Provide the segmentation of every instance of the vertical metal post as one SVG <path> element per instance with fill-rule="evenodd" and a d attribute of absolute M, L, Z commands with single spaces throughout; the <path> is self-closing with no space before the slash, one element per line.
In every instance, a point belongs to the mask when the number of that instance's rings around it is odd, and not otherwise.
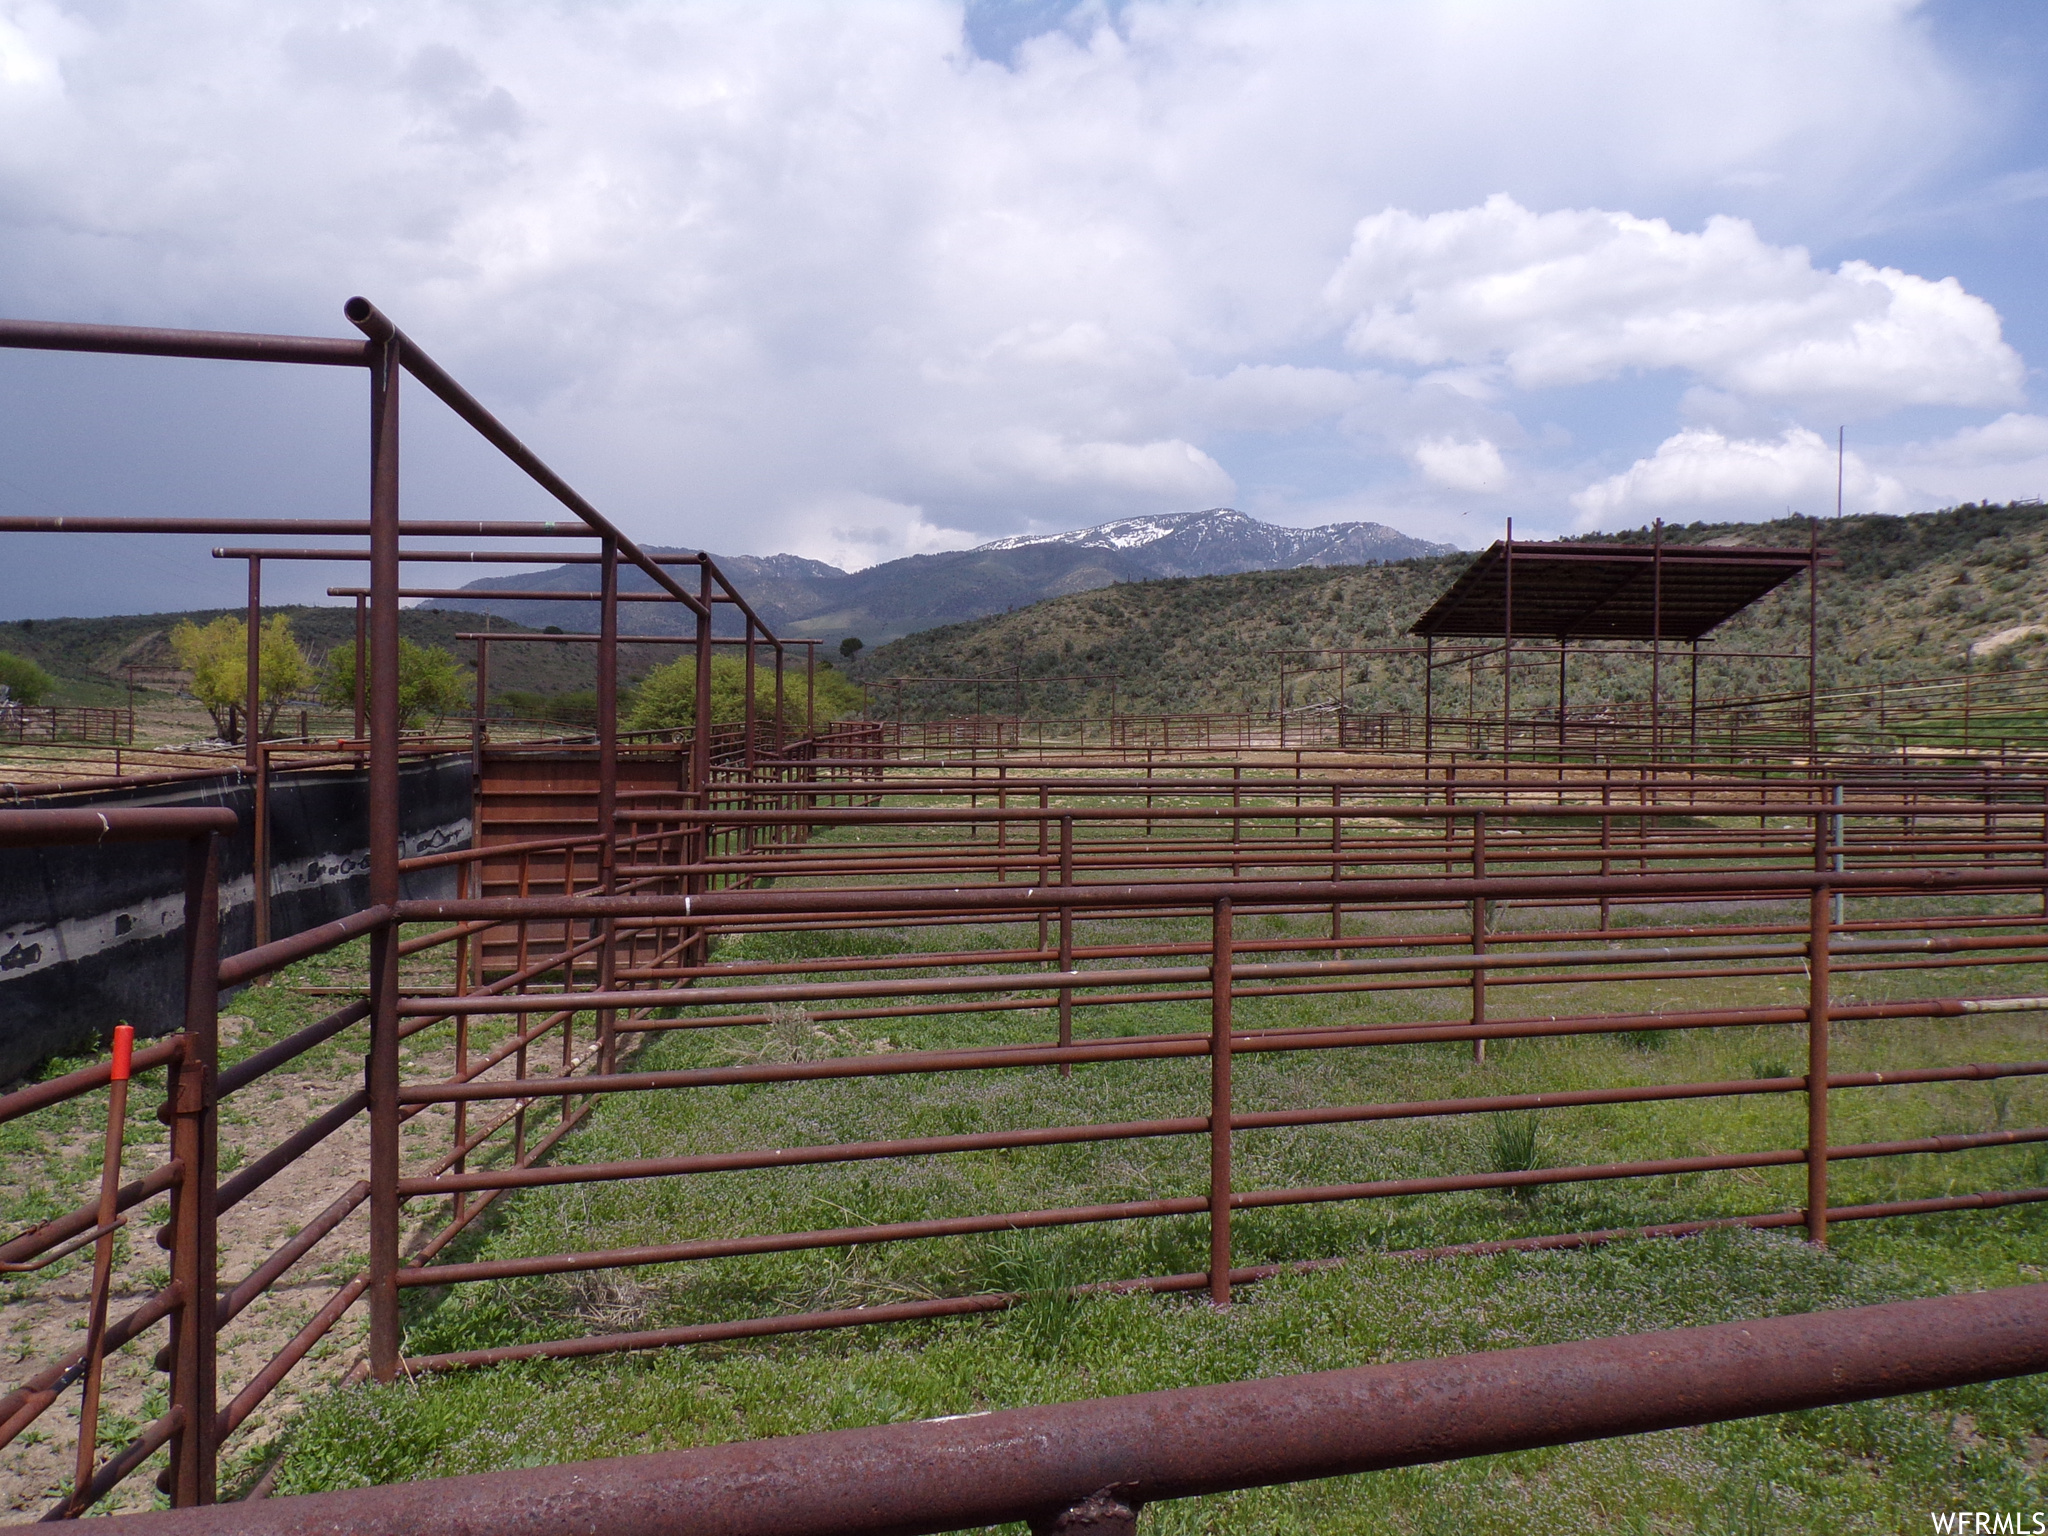
<path fill-rule="evenodd" d="M 261 590 L 261 560 L 251 557 L 248 561 L 244 725 L 246 767 L 253 773 L 257 766 L 260 730 L 261 638 L 260 600 Z"/>
<path fill-rule="evenodd" d="M 1071 815 L 1060 817 L 1060 882 L 1063 888 L 1074 884 L 1074 821 Z M 1059 914 L 1059 969 L 1063 974 L 1073 971 L 1073 907 L 1062 904 Z M 1060 1045 L 1064 1047 L 1072 1044 L 1072 990 L 1070 986 L 1061 986 L 1059 993 L 1058 1028 Z M 1071 1076 L 1071 1065 L 1062 1063 L 1061 1076 Z"/>
<path fill-rule="evenodd" d="M 96 1465 L 96 1446 L 103 1379 L 104 1347 L 112 1274 L 129 1084 L 132 1070 L 133 1028 L 124 1023 L 114 1029 L 97 1224 L 83 1366 L 84 1372 L 72 1491 L 66 1507 L 68 1516 L 83 1513 Z"/>
<path fill-rule="evenodd" d="M 1599 872 L 1604 877 L 1612 876 L 1613 868 L 1611 854 L 1613 829 L 1612 802 L 1613 770 L 1611 765 L 1606 768 L 1602 789 L 1601 846 L 1603 853 Z M 1611 896 L 1603 892 L 1599 901 L 1599 926 L 1602 932 L 1608 930 L 1611 924 Z"/>
<path fill-rule="evenodd" d="M 1243 822 L 1241 816 L 1233 815 L 1231 838 L 1232 843 L 1231 878 L 1238 878 L 1242 869 L 1241 847 Z M 1232 796 L 1231 803 L 1234 810 L 1241 809 L 1242 779 L 1242 763 L 1237 763 L 1232 766 Z M 2044 893 L 2044 902 L 2048 902 L 2048 893 Z"/>
<path fill-rule="evenodd" d="M 1809 516 L 1809 556 L 1807 706 L 1807 730 L 1810 773 L 1818 751 L 1817 694 L 1817 599 L 1818 547 L 1817 520 Z"/>
<path fill-rule="evenodd" d="M 220 959 L 218 867 L 218 840 L 211 834 L 188 841 L 184 901 L 185 1005 L 183 1051 L 178 1059 L 170 1097 L 172 1156 L 183 1163 L 171 1214 L 173 1280 L 180 1286 L 182 1299 L 172 1317 L 170 1399 L 183 1414 L 182 1426 L 170 1445 L 169 1491 L 175 1508 L 212 1503 L 216 1493 L 217 1429 L 216 1379 L 218 1130 L 215 1097 L 218 1048 L 218 975 Z"/>
<path fill-rule="evenodd" d="M 1826 884 L 1814 887 L 1809 906 L 1809 1027 L 1807 1081 L 1808 1120 L 1806 1228 L 1809 1242 L 1823 1246 L 1827 1239 L 1829 1117 L 1828 1086 L 1829 1063 L 1831 928 L 1832 904 Z M 1814 811 L 1814 866 L 1817 873 L 1828 870 L 1828 815 Z"/>
<path fill-rule="evenodd" d="M 700 793 L 700 809 L 709 810 L 711 753 L 710 748 L 713 644 L 713 581 L 709 557 L 700 554 L 700 610 L 696 625 L 695 727 L 692 742 L 691 788 Z M 700 858 L 708 852 L 708 842 L 700 851 Z M 703 830 L 708 837 L 708 823 Z"/>
<path fill-rule="evenodd" d="M 1331 788 L 1332 821 L 1331 834 L 1332 853 L 1331 878 L 1334 883 L 1343 880 L 1343 831 L 1341 786 L 1333 781 Z M 1334 942 L 1343 939 L 1343 906 L 1341 900 L 1331 903 L 1331 936 Z M 1331 961 L 1342 960 L 1341 950 L 1332 948 Z"/>
<path fill-rule="evenodd" d="M 1425 758 L 1425 803 L 1427 803 L 1427 786 L 1428 768 L 1433 755 L 1433 689 L 1434 669 L 1433 650 L 1434 634 L 1425 636 L 1424 754 Z"/>
<path fill-rule="evenodd" d="M 598 888 L 607 895 L 613 892 L 616 883 L 618 755 L 617 672 L 619 641 L 619 577 L 617 540 L 606 537 L 601 544 L 600 631 L 597 664 L 598 798 Z M 617 966 L 616 937 L 612 919 L 597 919 L 602 938 L 599 954 L 599 990 L 613 991 Z M 597 1013 L 599 1072 L 611 1071 L 616 1052 L 616 1009 L 601 1009 Z"/>
<path fill-rule="evenodd" d="M 1699 715 L 1698 682 L 1700 651 L 1700 640 L 1696 636 L 1691 643 L 1689 690 L 1689 737 L 1690 755 L 1697 766 L 1699 751 Z"/>
<path fill-rule="evenodd" d="M 780 640 L 773 642 L 774 654 L 774 716 L 772 739 L 775 754 L 780 757 L 784 750 L 784 648 Z"/>
<path fill-rule="evenodd" d="M 1504 779 L 1508 772 L 1508 759 L 1512 727 L 1512 700 L 1514 625 L 1513 610 L 1513 545 L 1512 519 L 1508 519 L 1506 527 L 1504 570 L 1502 732 L 1502 768 Z"/>
<path fill-rule="evenodd" d="M 464 933 L 454 944 L 453 993 L 459 996 L 471 990 L 472 952 L 475 956 L 475 972 L 481 985 L 483 944 L 480 937 L 472 949 L 470 936 Z M 467 1103 L 459 1101 L 452 1105 L 451 1148 L 457 1149 L 451 1171 L 459 1174 L 466 1171 L 466 1155 L 461 1152 L 467 1133 Z M 468 1076 L 470 1015 L 463 1013 L 455 1016 L 455 1079 L 460 1082 Z M 456 865 L 457 900 L 470 896 L 473 870 L 478 894 L 482 888 L 482 864 L 464 861 Z M 456 1220 L 463 1218 L 468 1202 L 467 1192 L 457 1191 L 452 1199 L 452 1216 Z"/>
<path fill-rule="evenodd" d="M 364 691 L 370 686 L 369 676 L 363 669 L 369 665 L 368 639 L 363 622 L 363 605 L 368 599 L 358 596 L 356 600 L 356 649 L 355 732 L 348 740 L 361 742 L 365 728 L 363 714 Z M 361 768 L 362 762 L 358 758 L 356 766 Z"/>
<path fill-rule="evenodd" d="M 257 742 L 252 792 L 252 908 L 254 943 L 258 946 L 269 943 L 271 936 L 271 908 L 269 796 L 270 761 L 268 752 Z"/>
<path fill-rule="evenodd" d="M 399 617 L 399 397 L 402 343 L 393 337 L 373 342 L 372 391 L 370 645 L 372 673 L 369 692 L 369 896 L 372 904 L 394 904 L 400 898 Z M 370 1116 L 370 1368 L 377 1382 L 388 1384 L 396 1380 L 401 1341 L 397 1275 L 400 1263 L 400 1149 L 399 928 L 394 922 L 370 936 L 371 1045 L 367 1067 Z"/>
<path fill-rule="evenodd" d="M 695 676 L 694 727 L 690 747 L 689 788 L 694 792 L 697 809 L 708 813 L 711 808 L 711 721 L 714 591 L 710 557 L 700 551 L 700 607 L 695 626 Z M 708 821 L 699 821 L 686 841 L 687 861 L 701 867 L 709 858 L 712 830 Z M 704 964 L 710 953 L 709 931 L 699 926 L 688 951 L 691 964 Z M 693 894 L 709 889 L 709 875 L 699 872 L 685 876 L 685 892 Z"/>
<path fill-rule="evenodd" d="M 1472 876 L 1475 880 L 1484 878 L 1486 873 L 1486 811 L 1478 810 L 1473 813 L 1472 847 L 1470 864 Z M 1475 963 L 1470 975 L 1471 1023 L 1476 1027 L 1486 1023 L 1486 973 L 1483 966 Z M 1471 952 L 1476 958 L 1486 954 L 1487 934 L 1487 911 L 1485 899 L 1475 895 L 1471 904 Z M 1485 1040 L 1475 1037 L 1472 1044 L 1472 1061 L 1481 1064 L 1486 1061 Z"/>
<path fill-rule="evenodd" d="M 1561 763 L 1566 746 L 1567 696 L 1567 663 L 1568 639 L 1561 635 L 1559 639 L 1558 664 L 1557 743 Z"/>
<path fill-rule="evenodd" d="M 489 693 L 489 673 L 490 643 L 485 637 L 475 639 L 476 663 L 475 705 L 472 726 L 472 765 L 473 793 L 480 792 L 483 773 L 483 750 L 487 740 L 487 712 Z"/>
<path fill-rule="evenodd" d="M 1232 1254 L 1231 1232 L 1232 1154 L 1232 988 L 1233 954 L 1232 903 L 1228 896 L 1216 900 L 1212 923 L 1210 1173 L 1210 1247 L 1209 1264 L 1210 1300 L 1218 1307 L 1230 1306 Z"/>
<path fill-rule="evenodd" d="M 1652 672 L 1650 694 L 1650 745 L 1653 760 L 1661 760 L 1661 655 L 1662 617 L 1661 613 L 1663 529 L 1660 517 L 1654 524 L 1652 568 L 1653 580 L 1652 603 Z"/>
<path fill-rule="evenodd" d="M 248 559 L 244 717 L 245 766 L 252 780 L 252 903 L 254 943 L 260 945 L 270 941 L 270 913 L 268 784 L 261 741 L 261 559 Z"/>
<path fill-rule="evenodd" d="M 755 627 L 752 618 L 747 618 L 745 630 L 743 732 L 744 766 L 747 776 L 751 781 L 755 768 L 755 688 L 756 654 Z"/>

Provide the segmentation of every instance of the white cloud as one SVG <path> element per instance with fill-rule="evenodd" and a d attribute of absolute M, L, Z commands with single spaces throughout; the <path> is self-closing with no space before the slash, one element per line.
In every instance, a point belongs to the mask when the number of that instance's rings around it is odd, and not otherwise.
<path fill-rule="evenodd" d="M 1479 206 L 1421 216 L 1393 209 L 1359 221 L 1347 259 L 1328 285 L 1329 302 L 1352 316 L 1345 340 L 1352 351 L 1420 366 L 1497 364 L 1522 389 L 1586 384 L 1638 370 L 1677 369 L 1721 388 L 1763 400 L 1840 402 L 1876 412 L 1911 405 L 1989 405 L 2015 399 L 2023 371 L 1991 306 L 1948 277 L 1935 281 L 1852 259 L 1832 273 L 1814 269 L 1804 249 L 1768 245 L 1742 218 L 1714 217 L 1697 233 L 1676 232 L 1665 220 L 1594 209 L 1533 213 L 1504 194 Z"/>
<path fill-rule="evenodd" d="M 979 541 L 974 535 L 928 522 L 923 509 L 871 496 L 853 495 L 826 499 L 790 509 L 783 519 L 786 551 L 853 571 L 899 557 L 967 547 Z"/>
<path fill-rule="evenodd" d="M 2048 416 L 2009 412 L 1986 425 L 1964 428 L 1938 440 L 1906 444 L 1889 455 L 1894 470 L 1923 491 L 1923 506 L 1972 500 L 1997 502 L 2048 497 Z"/>
<path fill-rule="evenodd" d="M 1463 441 L 1447 438 L 1431 438 L 1416 444 L 1410 454 L 1429 481 L 1449 489 L 1472 492 L 1500 491 L 1506 487 L 1507 469 L 1496 446 L 1485 438 Z"/>
<path fill-rule="evenodd" d="M 1456 537 L 1457 499 L 1485 489 L 1497 513 L 1558 487 L 1540 458 L 1561 430 L 1516 419 L 1520 389 L 1661 366 L 1759 398 L 2009 400 L 2014 365 L 1986 305 L 1954 285 L 1854 264 L 1828 273 L 1734 218 L 1691 234 L 1617 214 L 1527 209 L 1741 210 L 1784 239 L 1838 239 L 1984 142 L 1986 98 L 1942 58 L 1906 0 L 1789 8 L 1776 0 L 1619 7 L 1596 0 L 1486 8 L 1282 0 L 1077 5 L 1061 27 L 992 62 L 967 47 L 958 3 L 614 0 L 602 5 L 436 0 L 91 6 L 0 0 L 0 313 L 336 334 L 341 297 L 369 293 L 636 536 L 745 553 L 797 548 L 843 563 L 1040 528 L 1236 501 L 1289 521 L 1341 500 Z M 12 478 L 44 496 L 114 456 L 46 452 L 39 360 L 0 359 L 0 449 Z M 501 485 L 425 435 L 407 461 L 448 516 L 510 514 Z M 227 500 L 199 469 L 166 478 L 141 454 L 83 500 L 193 510 Z M 202 467 L 219 446 L 203 432 L 162 431 L 151 442 Z M 1350 323 L 1402 367 L 1360 368 L 1338 345 Z M 1574 419 L 1575 452 L 1617 448 Z"/>
<path fill-rule="evenodd" d="M 1837 447 L 1805 428 L 1790 428 L 1775 440 L 1732 439 L 1709 427 L 1694 427 L 1666 439 L 1649 458 L 1638 460 L 1625 471 L 1582 489 L 1571 498 L 1580 530 L 1629 526 L 1660 517 L 1670 521 L 1704 519 L 1760 520 L 1792 510 L 1811 515 L 1831 515 L 1835 504 Z M 1910 510 L 1908 491 L 1895 477 L 1873 470 L 1859 455 L 1850 454 L 1843 463 L 1843 502 L 1845 511 L 1895 514 Z"/>

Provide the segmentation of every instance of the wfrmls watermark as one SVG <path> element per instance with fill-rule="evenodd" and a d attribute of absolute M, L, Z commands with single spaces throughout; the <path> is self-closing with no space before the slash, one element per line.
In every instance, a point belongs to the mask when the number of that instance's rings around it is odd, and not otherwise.
<path fill-rule="evenodd" d="M 2048 1536 L 2048 1511 L 1977 1511 L 1956 1510 L 1931 1513 L 1930 1517 L 1936 1536 Z"/>

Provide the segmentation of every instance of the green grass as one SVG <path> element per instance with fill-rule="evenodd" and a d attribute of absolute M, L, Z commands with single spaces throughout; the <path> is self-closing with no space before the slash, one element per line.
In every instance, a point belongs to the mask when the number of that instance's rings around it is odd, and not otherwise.
<path fill-rule="evenodd" d="M 906 1420 L 988 1408 L 1175 1387 L 1883 1301 L 1941 1288 L 1877 1253 L 1818 1253 L 1785 1236 L 1722 1234 L 1681 1243 L 1640 1242 L 1594 1252 L 1502 1256 L 1445 1263 L 1365 1257 L 1341 1269 L 1285 1278 L 1246 1292 L 1228 1315 L 1195 1300 L 1126 1296 L 1075 1303 L 1054 1330 L 1030 1306 L 992 1321 L 952 1322 L 568 1366 L 528 1365 L 386 1389 L 352 1388 L 318 1403 L 298 1429 L 283 1488 L 335 1487 Z M 2048 1385 L 2036 1379 L 1934 1395 L 1155 1507 L 1145 1521 L 1150 1532 L 1431 1531 L 1494 1521 L 1509 1529 L 1714 1530 L 1905 1530 L 1935 1507 L 2025 1508 L 2041 1502 L 2036 1456 Z"/>
<path fill-rule="evenodd" d="M 1525 1233 L 1610 1227 L 1796 1207 L 1804 1173 L 1795 1168 L 1239 1212 L 1238 1264 L 1348 1255 L 1346 1266 L 1246 1289 L 1228 1314 L 1189 1297 L 1072 1297 L 1075 1282 L 1197 1270 L 1207 1262 L 1201 1218 L 1122 1223 L 625 1270 L 408 1293 L 408 1354 L 942 1294 L 1019 1290 L 1032 1298 L 1006 1314 L 564 1364 L 532 1363 L 323 1396 L 290 1431 L 279 1490 L 309 1491 L 1666 1327 L 2024 1282 L 2048 1261 L 2048 1212 L 2039 1207 L 1840 1226 L 1827 1253 L 1782 1234 L 1733 1233 L 1572 1253 L 1413 1261 L 1390 1252 Z M 1534 1528 L 1662 1531 L 1916 1529 L 1930 1507 L 2039 1505 L 2048 1379 L 1162 1506 L 1145 1515 L 1146 1531 L 1431 1531 L 1493 1521 Z M 1207 1142 L 1184 1137 L 535 1190 L 510 1198 L 448 1257 L 495 1258 L 657 1241 L 1204 1192 Z M 1206 1105 L 1207 1062 L 1193 1059 L 886 1079 L 729 1087 L 613 1098 L 560 1150 L 564 1161 L 1196 1114 Z M 1777 1096 L 1239 1133 L 1238 1189 L 1800 1146 L 1804 1098 Z M 1482 1067 L 1461 1043 L 1237 1057 L 1237 1101 L 1244 1109 L 1786 1074 L 1804 1069 L 1803 1030 L 1771 1027 L 1495 1043 Z M 2048 1123 L 2048 1083 L 2020 1080 L 1837 1092 L 1833 1137 L 1839 1143 Z M 1840 1071 L 2041 1057 L 2040 1024 L 2026 1014 L 1837 1027 L 1833 1056 Z M 1836 1204 L 2048 1182 L 2048 1153 L 2024 1147 L 1834 1166 Z M 1451 990 L 1240 1001 L 1240 1026 L 1457 1016 L 1463 994 Z M 926 1048 L 1046 1037 L 1045 1012 L 860 1022 L 832 1048 Z M 1700 1007 L 1698 986 L 1675 981 L 1493 989 L 1496 1017 L 1599 1007 Z M 1842 975 L 1843 998 L 2048 990 L 2037 967 Z M 792 1048 L 770 1028 L 693 1029 L 649 1037 L 638 1066 L 705 1065 Z M 1081 1035 L 1206 1028 L 1207 1009 L 1191 1002 L 1075 1012 Z M 878 953 L 891 936 L 759 935 L 727 944 L 727 958 Z M 927 950 L 1014 945 L 1018 930 L 952 928 L 895 936 Z M 1798 976 L 1717 982 L 1716 999 L 1762 1003 L 1803 994 Z M 1115 939 L 1193 937 L 1193 924 L 1119 927 Z M 1281 932 L 1287 919 L 1243 920 L 1244 936 Z"/>

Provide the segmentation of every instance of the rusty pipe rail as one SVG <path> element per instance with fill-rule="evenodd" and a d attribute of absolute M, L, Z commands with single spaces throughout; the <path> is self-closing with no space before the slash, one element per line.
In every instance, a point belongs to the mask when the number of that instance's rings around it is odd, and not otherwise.
<path fill-rule="evenodd" d="M 481 1531 L 526 1536 L 572 1529 L 597 1536 L 912 1536 L 1026 1519 L 1045 1532 L 1061 1514 L 1098 1499 L 1102 1532 L 1134 1531 L 1133 1512 L 1146 1503 L 1950 1388 L 2048 1371 L 2048 1285 L 1990 1292 L 1028 1408 L 659 1454 L 115 1519 L 123 1536 L 283 1536 L 317 1529 L 332 1536 L 447 1536 Z"/>

